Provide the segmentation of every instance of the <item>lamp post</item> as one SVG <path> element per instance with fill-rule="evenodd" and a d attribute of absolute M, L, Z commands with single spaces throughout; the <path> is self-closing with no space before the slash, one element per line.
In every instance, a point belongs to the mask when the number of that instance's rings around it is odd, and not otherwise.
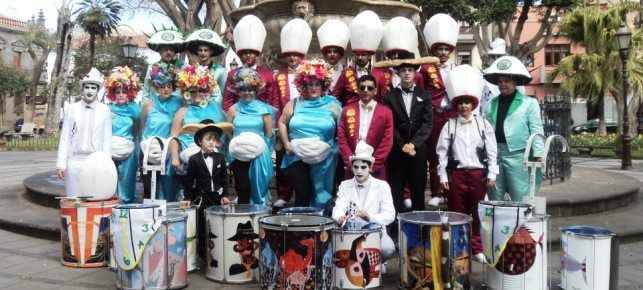
<path fill-rule="evenodd" d="M 137 53 L 138 47 L 132 40 L 132 37 L 128 37 L 127 41 L 121 45 L 123 50 L 124 57 L 126 58 L 129 67 L 130 65 L 131 67 L 132 59 L 136 57 Z"/>
<path fill-rule="evenodd" d="M 230 70 L 232 70 L 236 69 L 239 65 L 236 61 L 236 59 L 233 59 L 229 64 Z"/>
<path fill-rule="evenodd" d="M 74 80 L 74 76 L 71 73 L 66 76 L 67 85 L 67 101 L 68 103 L 72 103 L 71 98 L 72 85 Z M 61 103 L 62 115 L 64 119 L 65 111 L 65 102 L 63 102 Z"/>
<path fill-rule="evenodd" d="M 626 24 L 624 23 L 622 27 L 617 30 L 616 34 L 617 40 L 617 44 L 619 48 L 622 65 L 622 79 L 623 111 L 623 116 L 622 161 L 621 170 L 628 170 L 632 169 L 631 148 L 631 142 L 632 138 L 629 129 L 628 107 L 627 103 L 628 87 L 628 80 L 627 82 L 628 75 L 627 66 L 628 52 L 631 40 L 631 33 Z"/>

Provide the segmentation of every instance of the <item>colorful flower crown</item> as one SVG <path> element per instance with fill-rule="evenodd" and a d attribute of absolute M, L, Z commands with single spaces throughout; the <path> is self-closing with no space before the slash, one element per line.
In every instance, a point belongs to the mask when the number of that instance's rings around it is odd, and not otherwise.
<path fill-rule="evenodd" d="M 190 104 L 192 99 L 192 93 L 195 93 L 199 90 L 204 90 L 206 94 L 205 99 L 200 101 L 199 106 L 203 107 L 207 106 L 210 101 L 210 96 L 213 90 L 218 87 L 214 73 L 210 71 L 208 67 L 199 65 L 196 66 L 188 65 L 183 68 L 178 77 L 177 82 L 186 103 Z"/>
<path fill-rule="evenodd" d="M 322 85 L 322 92 L 327 91 L 329 87 L 332 82 L 332 76 L 327 64 L 324 60 L 316 59 L 304 60 L 297 71 L 297 75 L 294 81 L 298 91 L 302 97 L 307 98 L 308 93 L 305 86 L 313 80 L 319 80 Z"/>
<path fill-rule="evenodd" d="M 151 74 L 150 75 L 152 85 L 158 88 L 167 85 L 165 84 L 171 83 L 175 81 L 176 74 L 176 70 L 174 65 L 169 65 L 165 63 L 158 63 L 153 65 Z"/>
<path fill-rule="evenodd" d="M 120 87 L 126 89 L 126 93 L 129 101 L 133 101 L 135 97 L 142 87 L 142 85 L 138 76 L 133 70 L 126 66 L 118 66 L 113 69 L 108 74 L 105 83 L 105 87 L 107 91 L 107 99 L 115 103 L 116 99 L 115 89 Z"/>
<path fill-rule="evenodd" d="M 234 76 L 233 81 L 237 91 L 245 88 L 249 88 L 257 92 L 263 88 L 265 84 L 261 79 L 259 73 L 255 69 L 242 67 L 238 70 Z"/>

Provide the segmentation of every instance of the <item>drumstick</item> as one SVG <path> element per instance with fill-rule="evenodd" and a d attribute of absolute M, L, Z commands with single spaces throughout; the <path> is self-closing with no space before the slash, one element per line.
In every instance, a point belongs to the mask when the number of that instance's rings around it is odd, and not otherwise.
<path fill-rule="evenodd" d="M 356 215 L 352 214 L 354 215 L 350 215 L 348 219 L 345 219 L 341 226 L 341 228 L 343 228 L 347 222 L 348 221 L 354 217 Z"/>

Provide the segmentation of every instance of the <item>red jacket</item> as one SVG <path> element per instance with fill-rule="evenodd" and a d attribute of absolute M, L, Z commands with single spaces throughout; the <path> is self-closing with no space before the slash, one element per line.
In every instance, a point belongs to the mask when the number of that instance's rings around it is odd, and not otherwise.
<path fill-rule="evenodd" d="M 392 111 L 386 106 L 378 102 L 374 110 L 365 142 L 374 148 L 373 156 L 375 159 L 373 166 L 374 171 L 379 167 L 383 167 L 390 152 L 393 145 L 393 140 L 394 128 Z M 339 148 L 344 163 L 348 168 L 352 167 L 348 157 L 354 155 L 354 151 L 359 139 L 359 126 L 360 117 L 359 102 L 356 102 L 343 108 L 339 123 L 339 127 L 337 139 Z"/>
<path fill-rule="evenodd" d="M 344 107 L 357 102 L 359 100 L 357 79 L 358 81 L 357 73 L 355 69 L 345 66 L 342 71 L 331 93 L 331 95 L 341 102 Z"/>
<path fill-rule="evenodd" d="M 274 82 L 273 73 L 269 70 L 261 66 L 257 66 L 256 70 L 259 74 L 261 79 L 265 84 L 264 88 L 257 94 L 257 99 L 262 101 L 276 108 L 275 100 L 273 98 L 272 89 L 273 91 Z M 235 85 L 233 82 L 233 78 L 240 68 L 236 68 L 227 74 L 226 85 L 222 105 L 225 112 L 232 106 L 239 101 L 239 95 L 237 94 Z"/>
<path fill-rule="evenodd" d="M 277 110 L 277 121 L 278 121 L 285 106 L 290 102 L 291 98 L 291 93 L 294 94 L 294 97 L 299 96 L 299 92 L 290 92 L 290 87 L 288 81 L 288 70 L 279 70 L 277 74 L 274 75 L 274 83 L 272 91 L 272 99 L 274 100 L 275 106 Z"/>

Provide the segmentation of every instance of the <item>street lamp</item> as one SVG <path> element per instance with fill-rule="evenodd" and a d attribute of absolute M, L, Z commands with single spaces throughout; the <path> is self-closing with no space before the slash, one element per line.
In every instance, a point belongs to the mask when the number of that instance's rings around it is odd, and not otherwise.
<path fill-rule="evenodd" d="M 628 87 L 628 77 L 627 66 L 628 52 L 631 40 L 631 33 L 626 24 L 625 24 L 616 31 L 617 44 L 620 52 L 620 56 L 622 64 L 622 81 L 623 109 L 623 123 L 622 154 L 622 163 L 621 170 L 628 170 L 632 169 L 631 148 L 631 144 L 632 138 L 629 130 L 628 107 L 627 103 Z"/>
<path fill-rule="evenodd" d="M 135 43 L 132 42 L 132 37 L 128 37 L 127 41 L 121 45 L 123 50 L 124 57 L 127 59 L 129 67 L 130 66 L 131 66 L 132 59 L 136 57 L 137 53 L 138 47 Z"/>
<path fill-rule="evenodd" d="M 67 94 L 68 99 L 67 102 L 69 103 L 73 102 L 71 101 L 71 97 L 72 85 L 74 81 L 74 77 L 71 73 L 66 76 L 66 80 L 68 85 L 67 90 L 68 93 Z M 65 112 L 65 102 L 62 102 L 61 106 L 63 119 L 64 118 Z"/>
<path fill-rule="evenodd" d="M 236 59 L 233 59 L 230 63 L 229 65 L 230 69 L 230 70 L 234 70 L 235 69 L 239 66 L 238 62 L 236 62 Z"/>

